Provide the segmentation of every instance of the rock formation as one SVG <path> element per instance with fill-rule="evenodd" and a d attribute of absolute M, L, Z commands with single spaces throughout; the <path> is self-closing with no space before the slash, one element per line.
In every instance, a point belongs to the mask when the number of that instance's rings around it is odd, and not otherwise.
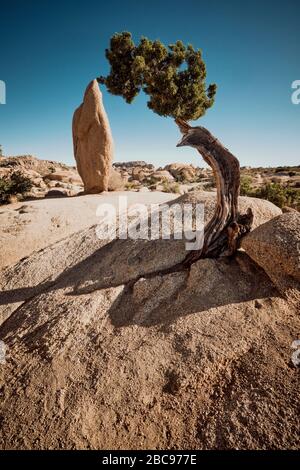
<path fill-rule="evenodd" d="M 34 252 L 45 248 L 49 245 L 63 239 L 76 232 L 98 223 L 96 212 L 100 200 L 97 195 L 88 195 L 81 198 L 67 198 L 58 201 L 52 200 L 50 205 L 48 200 L 38 200 L 25 203 L 21 203 L 17 206 L 3 206 L 0 215 L 0 246 L 5 246 L 5 250 L 0 250 L 0 269 L 14 263 Z M 213 215 L 216 203 L 216 193 L 193 191 L 179 198 L 174 194 L 150 192 L 148 198 L 144 195 L 139 196 L 139 193 L 127 192 L 129 204 L 136 202 L 151 203 L 161 203 L 172 200 L 178 204 L 188 203 L 192 204 L 203 203 L 205 211 L 205 222 L 208 222 Z M 255 215 L 253 224 L 254 228 L 281 214 L 281 210 L 268 201 L 246 197 L 239 197 L 239 206 L 242 211 L 251 207 Z M 116 191 L 120 182 L 118 176 L 114 174 L 111 180 L 109 189 Z M 111 202 L 117 198 L 117 193 L 105 195 L 103 202 Z M 60 183 L 60 187 L 54 186 L 50 190 L 63 190 L 62 185 L 68 183 Z M 180 241 L 184 252 L 184 242 Z M 80 212 L 81 216 L 77 217 Z"/>
<path fill-rule="evenodd" d="M 108 190 L 110 172 L 112 163 L 113 149 L 113 142 L 109 122 L 103 105 L 102 96 L 97 80 L 93 80 L 88 86 L 85 93 L 83 102 L 74 114 L 73 121 L 73 134 L 74 154 L 77 165 L 78 171 L 83 181 L 85 193 L 98 193 Z"/>
<path fill-rule="evenodd" d="M 124 180 L 119 172 L 117 171 L 112 167 L 111 166 L 109 178 L 108 189 L 110 191 L 120 191 L 124 190 Z"/>
<path fill-rule="evenodd" d="M 94 226 L 65 237 L 0 272 L 0 338 L 7 347 L 6 362 L 0 366 L 1 404 L 0 449 L 298 449 L 300 444 L 298 429 L 298 412 L 299 404 L 298 371 L 291 366 L 291 343 L 298 338 L 300 323 L 298 309 L 279 293 L 269 276 L 246 253 L 238 252 L 234 259 L 202 259 L 194 263 L 190 270 L 164 274 L 158 272 L 184 259 L 185 252 L 182 240 L 97 240 Z M 298 244 L 299 219 L 285 214 L 253 230 L 253 238 L 267 239 L 270 246 L 288 241 L 282 257 L 290 260 L 274 264 L 271 269 L 294 276 L 297 259 L 293 260 L 293 250 L 288 255 L 288 245 L 294 248 Z M 238 204 L 261 209 L 255 224 L 266 222 L 278 209 L 262 201 L 242 198 Z M 202 195 L 187 194 L 176 202 L 200 202 Z M 267 271 L 267 258 L 263 261 L 261 252 L 260 258 Z M 205 218 L 212 216 L 210 204 Z M 276 251 L 268 251 L 268 260 Z M 274 226 L 278 235 L 273 238 Z"/>
<path fill-rule="evenodd" d="M 155 170 L 155 168 L 153 164 L 150 164 L 144 161 L 130 161 L 126 162 L 118 162 L 114 163 L 114 166 L 117 168 L 132 168 L 139 167 L 146 168 L 150 170 Z"/>
<path fill-rule="evenodd" d="M 288 296 L 300 307 L 300 213 L 293 211 L 281 215 L 270 220 L 262 225 L 245 237 L 242 241 L 242 246 L 250 257 L 259 265 L 261 266 L 272 280 L 278 289 L 283 295 Z"/>
<path fill-rule="evenodd" d="M 178 163 L 173 163 L 166 166 L 165 166 L 164 170 L 169 172 L 174 178 L 178 180 L 192 182 L 196 180 L 198 175 L 199 178 L 199 168 L 194 168 L 193 165 L 182 164 Z"/>

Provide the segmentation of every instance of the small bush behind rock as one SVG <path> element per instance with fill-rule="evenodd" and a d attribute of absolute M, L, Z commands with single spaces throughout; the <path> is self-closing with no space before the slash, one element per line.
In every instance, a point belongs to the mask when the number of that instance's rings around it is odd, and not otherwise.
<path fill-rule="evenodd" d="M 0 178 L 0 204 L 6 204 L 10 202 L 11 196 L 21 195 L 24 196 L 32 189 L 33 184 L 31 180 L 27 177 L 23 175 L 21 171 L 17 171 L 8 176 Z"/>
<path fill-rule="evenodd" d="M 273 182 L 264 184 L 263 186 L 257 189 L 253 188 L 251 184 L 251 177 L 242 177 L 241 179 L 240 194 L 243 196 L 247 196 L 259 198 L 267 200 L 271 202 L 277 206 L 281 209 L 286 206 L 291 207 L 295 209 L 300 210 L 300 191 L 296 188 L 288 187 L 278 182 Z"/>
<path fill-rule="evenodd" d="M 167 181 L 164 181 L 162 184 L 163 189 L 161 190 L 164 192 L 171 193 L 180 194 L 180 185 L 177 183 L 171 183 Z"/>

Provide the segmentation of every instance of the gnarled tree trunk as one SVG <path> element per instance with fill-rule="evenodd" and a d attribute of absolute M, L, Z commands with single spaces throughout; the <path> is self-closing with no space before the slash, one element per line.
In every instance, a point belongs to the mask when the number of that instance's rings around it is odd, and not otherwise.
<path fill-rule="evenodd" d="M 238 200 L 240 184 L 240 167 L 238 159 L 233 155 L 206 129 L 202 127 L 192 127 L 186 122 L 177 118 L 176 123 L 183 135 L 182 141 L 176 146 L 188 146 L 195 147 L 202 156 L 205 162 L 212 168 L 214 176 L 216 180 L 217 192 L 217 202 L 215 212 L 213 217 L 205 227 L 204 232 L 204 243 L 201 250 L 190 252 L 183 263 L 188 266 L 200 258 L 232 255 L 236 250 L 238 246 L 238 242 L 242 235 L 250 231 L 253 220 L 253 214 L 250 207 L 245 215 L 238 214 Z"/>

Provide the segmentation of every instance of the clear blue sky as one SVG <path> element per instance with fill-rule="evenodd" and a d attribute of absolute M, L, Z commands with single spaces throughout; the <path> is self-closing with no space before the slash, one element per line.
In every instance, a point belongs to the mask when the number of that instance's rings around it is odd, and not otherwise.
<path fill-rule="evenodd" d="M 241 165 L 267 166 L 300 164 L 300 106 L 291 104 L 291 83 L 300 77 L 300 0 L 203 1 L 199 0 L 104 1 L 62 0 L 15 0 L 1 3 L 0 56 L 0 80 L 5 80 L 7 87 L 7 105 L 0 105 L 0 142 L 6 155 L 34 154 L 40 158 L 73 163 L 71 132 L 71 122 L 74 109 L 80 104 L 85 87 L 92 78 L 109 72 L 104 53 L 112 33 L 126 30 L 131 31 L 137 41 L 143 35 L 160 40 L 168 44 L 180 39 L 202 49 L 208 72 L 208 83 L 217 82 L 218 90 L 215 106 L 197 124 L 207 126 L 240 160 Z M 115 143 L 115 161 L 143 159 L 158 165 L 179 161 L 203 164 L 193 149 L 175 147 L 180 135 L 173 121 L 156 115 L 146 107 L 146 96 L 139 96 L 132 105 L 128 105 L 119 97 L 111 96 L 104 90 L 105 106 L 109 115 Z"/>

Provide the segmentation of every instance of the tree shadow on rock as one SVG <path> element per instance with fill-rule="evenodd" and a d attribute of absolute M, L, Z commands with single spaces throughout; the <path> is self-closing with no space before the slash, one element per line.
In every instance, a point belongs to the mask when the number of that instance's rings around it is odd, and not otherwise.
<path fill-rule="evenodd" d="M 221 259 L 202 259 L 193 265 L 190 272 L 179 272 L 147 279 L 140 279 L 136 284 L 127 286 L 114 302 L 108 313 L 112 322 L 115 327 L 126 327 L 134 324 L 148 327 L 160 324 L 166 327 L 181 317 L 195 313 L 200 313 L 213 308 L 277 296 L 278 292 L 264 271 L 258 266 L 244 253 L 240 252 L 234 259 L 225 258 Z M 261 304 L 255 304 L 256 309 Z"/>

